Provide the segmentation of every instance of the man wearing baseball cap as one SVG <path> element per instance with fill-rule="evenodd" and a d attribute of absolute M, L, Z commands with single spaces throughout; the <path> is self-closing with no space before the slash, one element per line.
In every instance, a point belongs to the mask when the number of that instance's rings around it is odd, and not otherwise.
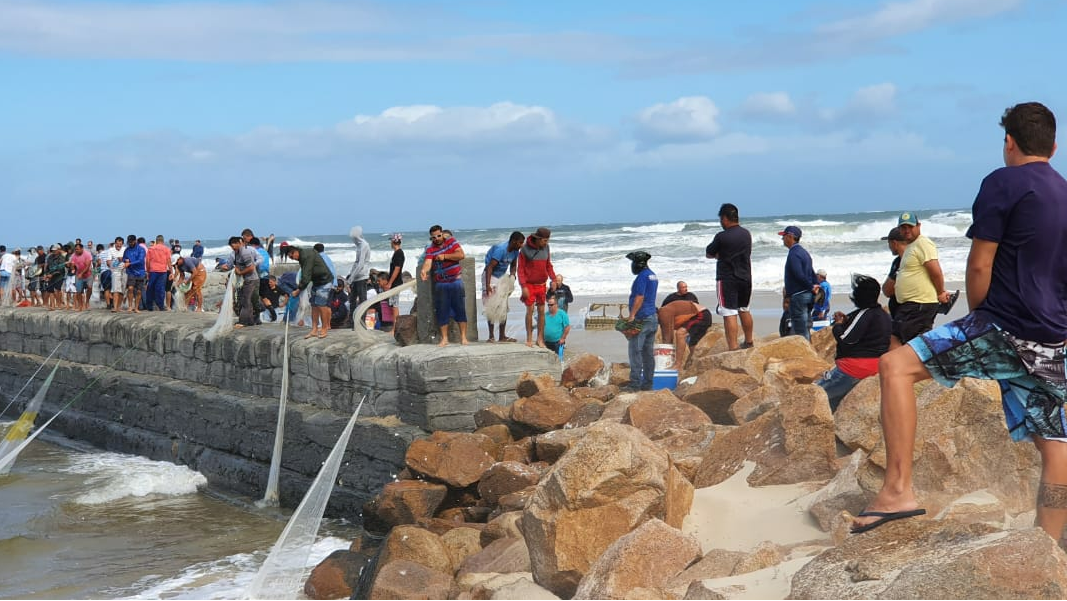
<path fill-rule="evenodd" d="M 785 247 L 789 250 L 785 264 L 783 298 L 783 311 L 787 314 L 790 323 L 789 334 L 802 336 L 810 341 L 811 317 L 814 302 L 814 293 L 818 285 L 810 254 L 799 244 L 802 234 L 801 228 L 791 224 L 779 232 Z"/>
<path fill-rule="evenodd" d="M 939 264 L 937 248 L 931 240 L 921 234 L 921 225 L 917 213 L 905 212 L 898 217 L 898 228 L 907 245 L 902 254 L 895 284 L 895 297 L 898 304 L 893 322 L 893 338 L 890 348 L 895 348 L 920 334 L 931 330 L 940 304 L 949 302 L 950 294 L 944 289 L 944 276 Z"/>
<path fill-rule="evenodd" d="M 893 227 L 887 235 L 880 239 L 886 241 L 889 250 L 894 256 L 890 269 L 885 280 L 882 285 L 882 293 L 889 298 L 887 305 L 891 317 L 895 316 L 898 304 L 895 297 L 895 290 L 896 280 L 902 255 L 907 246 L 907 242 L 901 233 L 899 227 Z"/>

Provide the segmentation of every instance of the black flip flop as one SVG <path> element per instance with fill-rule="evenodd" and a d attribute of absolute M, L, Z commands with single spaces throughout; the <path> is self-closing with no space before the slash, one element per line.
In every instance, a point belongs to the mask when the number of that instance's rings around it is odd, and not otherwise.
<path fill-rule="evenodd" d="M 850 529 L 850 534 L 858 534 L 869 531 L 891 521 L 924 515 L 926 514 L 926 509 L 906 510 L 908 511 L 892 512 L 866 511 L 859 513 L 857 517 L 878 517 L 879 519 L 871 523 Z"/>
<path fill-rule="evenodd" d="M 947 315 L 955 305 L 960 295 L 960 291 L 958 290 L 951 295 L 949 300 L 945 303 L 940 303 L 938 309 L 937 313 Z"/>

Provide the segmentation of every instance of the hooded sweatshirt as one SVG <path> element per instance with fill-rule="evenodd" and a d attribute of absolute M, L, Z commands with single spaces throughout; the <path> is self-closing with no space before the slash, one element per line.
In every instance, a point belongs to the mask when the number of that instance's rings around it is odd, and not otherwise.
<path fill-rule="evenodd" d="M 528 236 L 526 242 L 519 251 L 517 274 L 520 286 L 537 285 L 544 285 L 549 281 L 555 279 L 555 273 L 551 262 L 549 246 L 546 244 L 544 248 L 536 248 L 533 244 L 533 236 Z"/>
<path fill-rule="evenodd" d="M 350 235 L 356 248 L 356 257 L 346 280 L 349 284 L 369 279 L 370 274 L 370 254 L 369 245 L 362 236 L 363 230 L 361 226 L 354 226 L 350 231 Z"/>

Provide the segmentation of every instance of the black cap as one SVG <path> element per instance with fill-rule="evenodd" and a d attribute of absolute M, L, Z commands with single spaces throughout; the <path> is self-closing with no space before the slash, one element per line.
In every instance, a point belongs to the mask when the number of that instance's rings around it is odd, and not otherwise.
<path fill-rule="evenodd" d="M 906 240 L 900 231 L 899 227 L 895 227 L 890 230 L 888 235 L 881 238 L 882 241 L 891 240 L 901 242 L 905 242 Z"/>

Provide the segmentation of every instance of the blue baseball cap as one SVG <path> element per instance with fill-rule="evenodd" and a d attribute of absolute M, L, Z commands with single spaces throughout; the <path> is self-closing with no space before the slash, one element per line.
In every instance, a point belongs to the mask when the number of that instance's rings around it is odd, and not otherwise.
<path fill-rule="evenodd" d="M 778 235 L 782 235 L 789 234 L 798 240 L 802 237 L 802 232 L 800 228 L 793 225 L 791 225 L 778 232 Z"/>
<path fill-rule="evenodd" d="M 899 216 L 898 221 L 898 226 L 907 224 L 908 225 L 917 226 L 919 223 L 917 214 L 913 212 L 904 212 Z"/>

